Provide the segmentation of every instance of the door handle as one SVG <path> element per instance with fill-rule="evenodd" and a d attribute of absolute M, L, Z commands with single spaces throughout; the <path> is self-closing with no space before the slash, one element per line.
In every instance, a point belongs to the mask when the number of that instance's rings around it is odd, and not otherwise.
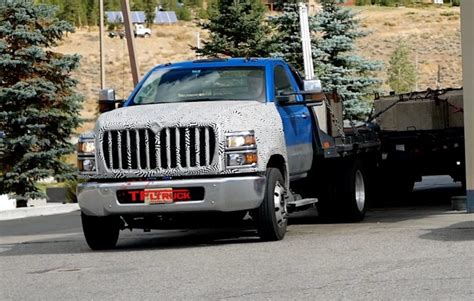
<path fill-rule="evenodd" d="M 299 117 L 304 119 L 308 118 L 308 114 L 304 113 L 301 114 L 296 117 Z"/>

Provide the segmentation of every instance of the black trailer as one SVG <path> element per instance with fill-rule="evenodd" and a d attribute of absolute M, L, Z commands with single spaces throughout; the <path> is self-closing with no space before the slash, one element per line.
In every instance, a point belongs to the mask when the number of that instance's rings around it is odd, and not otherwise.
<path fill-rule="evenodd" d="M 399 196 L 411 192 L 415 183 L 427 175 L 449 175 L 456 181 L 462 182 L 464 189 L 466 184 L 465 171 L 464 136 L 462 96 L 462 89 L 445 89 L 441 90 L 432 90 L 380 97 L 376 97 L 374 104 L 375 112 L 373 119 L 379 127 L 379 137 L 381 142 L 380 173 L 381 182 L 385 188 L 392 192 L 391 195 Z"/>

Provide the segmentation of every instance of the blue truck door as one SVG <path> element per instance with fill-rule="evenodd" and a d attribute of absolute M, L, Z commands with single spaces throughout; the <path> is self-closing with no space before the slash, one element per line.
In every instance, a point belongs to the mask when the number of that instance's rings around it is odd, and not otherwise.
<path fill-rule="evenodd" d="M 288 161 L 290 175 L 296 175 L 304 173 L 310 170 L 312 163 L 313 154 L 312 141 L 312 124 L 308 108 L 304 104 L 298 105 L 281 106 L 276 102 L 277 108 L 282 119 L 289 162 Z M 274 85 L 274 101 L 276 96 L 283 92 L 298 92 L 299 88 L 295 79 L 294 79 L 288 66 L 279 64 L 274 67 L 273 81 Z M 302 97 L 297 95 L 297 101 L 302 102 Z"/>

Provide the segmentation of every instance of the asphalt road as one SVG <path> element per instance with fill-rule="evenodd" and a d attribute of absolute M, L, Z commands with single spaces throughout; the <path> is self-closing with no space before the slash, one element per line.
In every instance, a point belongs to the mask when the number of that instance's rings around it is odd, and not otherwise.
<path fill-rule="evenodd" d="M 434 185 L 418 185 L 418 190 L 411 199 L 394 203 L 370 211 L 365 221 L 358 224 L 326 224 L 319 221 L 314 210 L 292 216 L 286 239 L 280 242 L 260 243 L 251 230 L 153 231 L 149 234 L 140 231 L 122 232 L 117 250 L 102 252 L 91 252 L 83 239 L 78 212 L 68 214 L 0 222 L 0 300 L 104 299 L 125 300 L 197 300 L 243 299 L 260 300 L 340 300 L 472 300 L 474 296 L 474 216 L 449 210 L 449 196 L 459 191 L 458 187 L 451 184 L 437 186 L 434 190 L 425 190 Z"/>

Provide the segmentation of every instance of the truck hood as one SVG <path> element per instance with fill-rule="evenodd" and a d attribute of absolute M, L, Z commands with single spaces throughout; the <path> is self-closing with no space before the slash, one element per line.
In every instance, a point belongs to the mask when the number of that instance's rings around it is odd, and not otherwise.
<path fill-rule="evenodd" d="M 282 122 L 276 107 L 273 103 L 263 103 L 255 101 L 208 101 L 200 102 L 141 105 L 121 108 L 101 115 L 96 124 L 95 134 L 96 146 L 97 174 L 93 177 L 108 178 L 140 178 L 147 177 L 205 175 L 220 175 L 240 172 L 244 173 L 264 172 L 269 159 L 274 154 L 278 154 L 286 158 L 286 152 Z M 106 165 L 114 155 L 107 155 L 113 152 L 122 151 L 120 147 L 115 147 L 115 140 L 107 132 L 116 130 L 125 131 L 136 129 L 148 129 L 156 134 L 167 128 L 198 128 L 200 127 L 212 128 L 215 138 L 214 157 L 212 164 L 195 168 L 172 167 L 142 170 L 124 169 L 109 169 Z M 256 136 L 258 155 L 258 166 L 236 169 L 227 169 L 225 162 L 225 134 L 231 132 L 247 131 L 253 130 Z M 166 152 L 169 149 L 165 145 Z M 200 154 L 195 152 L 191 155 Z"/>
<path fill-rule="evenodd" d="M 220 129 L 228 123 L 232 131 L 241 130 L 248 130 L 249 124 L 244 124 L 238 125 L 242 120 L 234 117 L 246 115 L 250 112 L 258 113 L 261 107 L 271 105 L 255 101 L 216 101 L 214 102 L 206 101 L 202 102 L 176 103 L 141 105 L 121 108 L 101 115 L 98 120 L 97 125 L 98 129 L 112 129 L 135 128 L 149 127 L 154 125 L 160 128 L 168 126 L 184 126 L 206 124 L 218 124 Z"/>

